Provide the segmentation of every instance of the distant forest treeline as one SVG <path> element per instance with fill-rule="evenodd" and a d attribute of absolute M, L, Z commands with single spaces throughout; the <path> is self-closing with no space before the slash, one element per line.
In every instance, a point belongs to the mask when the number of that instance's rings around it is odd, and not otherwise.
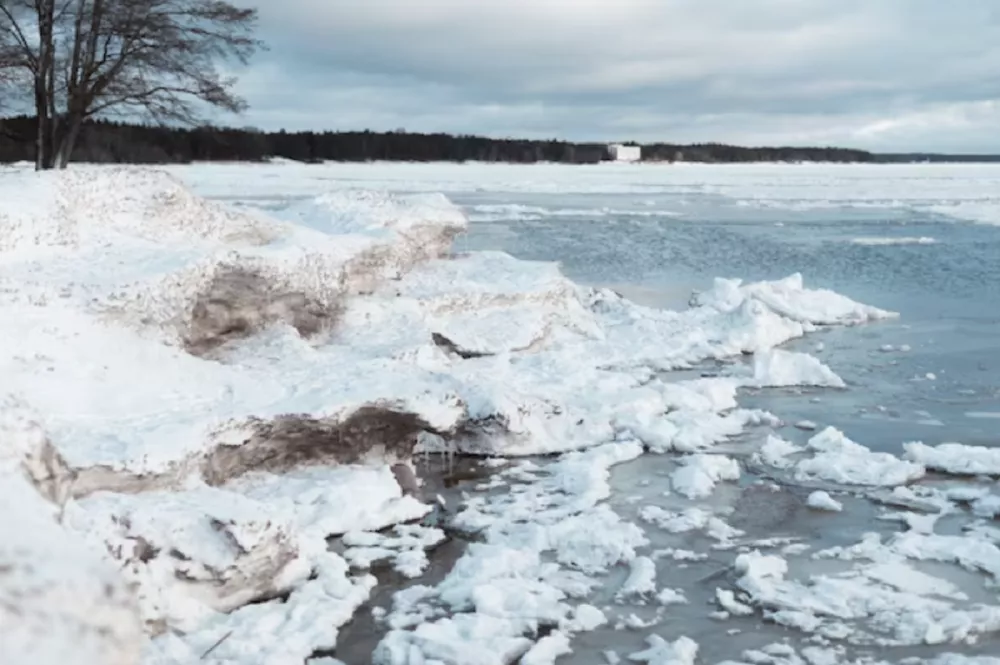
<path fill-rule="evenodd" d="M 264 132 L 253 129 L 210 127 L 184 128 L 140 125 L 95 121 L 83 126 L 74 161 L 109 163 L 185 163 L 195 161 L 261 161 L 275 157 L 307 162 L 332 161 L 472 161 L 528 163 L 537 162 L 596 163 L 609 158 L 607 145 L 597 143 L 576 143 L 554 140 L 499 139 L 477 136 L 397 132 Z M 714 143 L 690 145 L 659 143 L 643 145 L 643 159 L 650 161 L 678 161 L 711 163 L 773 161 L 800 162 L 1000 161 L 1000 158 L 919 154 L 879 155 L 859 150 L 824 147 L 741 147 Z M 0 120 L 0 163 L 34 160 L 35 119 L 23 116 Z"/>
<path fill-rule="evenodd" d="M 595 163 L 609 158 L 607 145 L 595 143 L 576 143 L 554 140 L 499 139 L 475 136 L 397 132 L 264 132 L 255 130 L 213 127 L 182 128 L 138 125 L 96 121 L 85 124 L 73 157 L 75 161 L 117 163 L 184 163 L 194 161 L 257 161 L 278 157 L 307 162 L 328 161 L 474 161 L 527 163 L 545 161 L 571 163 Z M 643 160 L 709 162 L 800 161 L 876 162 L 876 156 L 864 151 L 834 148 L 749 148 L 717 144 L 680 145 L 662 143 L 643 145 Z M 30 161 L 34 159 L 35 120 L 31 117 L 16 117 L 0 121 L 0 162 Z"/>

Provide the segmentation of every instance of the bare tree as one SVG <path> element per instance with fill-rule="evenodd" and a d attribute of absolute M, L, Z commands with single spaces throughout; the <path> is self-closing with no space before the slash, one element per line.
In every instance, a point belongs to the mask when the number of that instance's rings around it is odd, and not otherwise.
<path fill-rule="evenodd" d="M 253 9 L 244 9 L 222 0 L 0 0 L 0 34 L 5 33 L 12 63 L 31 75 L 38 126 L 36 168 L 63 168 L 68 163 L 84 122 L 90 117 L 110 114 L 143 115 L 158 122 L 194 123 L 200 108 L 211 106 L 238 113 L 245 108 L 245 102 L 234 93 L 235 77 L 223 75 L 222 64 L 231 60 L 244 65 L 261 44 L 253 36 L 258 12 Z"/>

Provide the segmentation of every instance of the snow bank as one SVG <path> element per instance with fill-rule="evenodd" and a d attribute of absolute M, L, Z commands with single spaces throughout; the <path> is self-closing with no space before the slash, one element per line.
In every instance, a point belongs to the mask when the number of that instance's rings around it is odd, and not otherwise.
<path fill-rule="evenodd" d="M 139 662 L 142 635 L 131 595 L 114 567 L 101 557 L 100 550 L 89 547 L 82 538 L 60 526 L 64 496 L 59 483 L 56 458 L 40 426 L 24 405 L 5 397 L 0 402 L 0 526 L 4 534 L 0 548 L 0 649 L 5 665 L 64 665 L 69 662 L 84 665 L 127 665 Z"/>
<path fill-rule="evenodd" d="M 111 242 L 128 239 L 166 245 L 203 241 L 253 245 L 264 244 L 281 234 L 273 225 L 245 214 L 234 212 L 194 195 L 178 179 L 160 171 L 118 167 L 103 169 L 73 169 L 59 172 L 5 174 L 0 183 L 5 203 L 0 212 L 0 253 L 24 251 L 52 256 Z"/>
<path fill-rule="evenodd" d="M 461 212 L 441 197 L 403 197 L 346 191 L 324 196 L 289 213 L 285 222 L 233 211 L 192 195 L 171 176 L 153 170 L 80 168 L 57 173 L 16 175 L 0 181 L 4 201 L 25 201 L 0 211 L 0 255 L 4 259 L 0 283 L 18 283 L 22 301 L 37 302 L 58 298 L 74 300 L 92 311 L 162 335 L 166 341 L 202 354 L 230 336 L 245 336 L 276 322 L 287 322 L 305 336 L 317 334 L 335 317 L 343 294 L 369 290 L 381 280 L 398 276 L 417 263 L 448 252 L 453 237 L 466 227 Z"/>

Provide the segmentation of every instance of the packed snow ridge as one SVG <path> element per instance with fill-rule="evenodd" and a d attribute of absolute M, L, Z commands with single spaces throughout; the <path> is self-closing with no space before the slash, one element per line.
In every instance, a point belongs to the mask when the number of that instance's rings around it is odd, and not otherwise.
<path fill-rule="evenodd" d="M 799 275 L 772 282 L 718 281 L 681 313 L 640 307 L 608 290 L 582 289 L 564 278 L 556 265 L 518 261 L 502 253 L 451 254 L 451 242 L 467 223 L 461 211 L 440 195 L 397 196 L 367 191 L 337 191 L 285 209 L 274 218 L 238 212 L 194 196 L 170 176 L 154 170 L 82 167 L 57 174 L 0 174 L 0 391 L 0 497 L 19 509 L 0 511 L 6 537 L 0 558 L 0 580 L 0 639 L 15 663 L 136 663 L 234 663 L 298 663 L 336 648 L 338 630 L 368 598 L 376 581 L 366 568 L 386 558 L 406 577 L 419 577 L 442 531 L 414 523 L 432 510 L 402 479 L 416 452 L 445 452 L 506 457 L 561 453 L 543 474 L 520 465 L 521 488 L 495 500 L 469 500 L 452 525 L 479 537 L 439 587 L 415 586 L 395 598 L 389 633 L 374 656 L 379 663 L 542 663 L 566 652 L 572 636 L 605 623 L 602 611 L 579 601 L 613 565 L 630 565 L 633 575 L 622 594 L 655 597 L 643 532 L 607 507 L 609 468 L 650 451 L 691 453 L 670 480 L 677 493 L 696 499 L 741 476 L 738 462 L 707 451 L 750 425 L 776 422 L 770 414 L 740 409 L 735 398 L 741 386 L 844 386 L 834 373 L 814 358 L 773 348 L 824 326 L 860 324 L 894 315 L 824 290 L 807 289 Z M 802 477 L 878 485 L 899 485 L 950 458 L 911 447 L 914 461 L 884 460 L 835 432 L 822 432 L 805 449 L 772 444 L 770 455 Z M 668 381 L 664 371 L 754 353 L 754 376 Z M 680 530 L 702 529 L 725 544 L 737 533 L 706 510 L 674 514 L 645 512 L 650 521 Z M 647 662 L 692 662 L 697 645 L 650 638 Z M 35 589 L 27 613 L 4 615 L 29 588 Z M 772 603 L 772 589 L 752 586 L 746 592 Z M 343 536 L 343 557 L 326 546 L 330 536 Z M 755 580 L 760 566 L 748 560 L 742 571 Z"/>

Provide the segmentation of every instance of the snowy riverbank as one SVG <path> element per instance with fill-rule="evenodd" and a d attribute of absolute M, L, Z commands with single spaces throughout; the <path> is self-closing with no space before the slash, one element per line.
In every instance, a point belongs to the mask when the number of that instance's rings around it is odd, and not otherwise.
<path fill-rule="evenodd" d="M 426 551 L 448 536 L 440 526 L 417 521 L 431 512 L 434 497 L 405 494 L 390 467 L 422 452 L 462 453 L 495 458 L 562 454 L 549 464 L 496 462 L 496 491 L 450 507 L 448 529 L 475 535 L 474 542 L 438 586 L 413 586 L 396 596 L 374 661 L 388 665 L 546 663 L 571 650 L 577 637 L 611 622 L 590 597 L 615 567 L 631 571 L 619 594 L 669 608 L 685 595 L 657 584 L 657 566 L 684 553 L 650 551 L 651 532 L 705 534 L 713 551 L 730 553 L 731 580 L 719 580 L 717 618 L 755 614 L 815 638 L 806 660 L 815 665 L 841 657 L 843 646 L 963 644 L 1000 630 L 1000 605 L 976 601 L 952 583 L 919 571 L 919 561 L 954 563 L 998 580 L 1000 535 L 987 521 L 1000 512 L 993 483 L 906 486 L 933 471 L 1000 476 L 994 450 L 911 444 L 904 459 L 870 450 L 827 428 L 801 446 L 770 434 L 778 416 L 738 406 L 740 389 L 808 386 L 836 391 L 851 388 L 819 358 L 774 347 L 826 327 L 865 324 L 895 315 L 804 284 L 801 277 L 750 284 L 721 279 L 678 312 L 640 307 L 610 291 L 580 288 L 550 264 L 528 263 L 494 252 L 454 255 L 450 243 L 466 226 L 464 214 L 441 195 L 339 190 L 284 208 L 277 218 L 232 209 L 196 197 L 170 175 L 150 170 L 82 167 L 65 173 L 0 172 L 0 394 L 0 483 L 8 509 L 0 517 L 13 539 L 0 546 L 0 566 L 17 572 L 0 579 L 0 643 L 24 662 L 81 662 L 208 663 L 296 663 L 336 651 L 338 631 L 370 595 L 377 579 L 366 571 L 378 560 L 417 580 L 428 564 Z M 816 559 L 852 562 L 836 575 L 795 577 L 786 559 L 804 554 L 798 543 L 745 535 L 709 500 L 719 484 L 737 482 L 752 463 L 778 481 L 839 495 L 846 492 L 905 509 L 887 514 L 905 527 L 893 537 L 815 553 Z M 681 455 L 662 489 L 671 499 L 642 506 L 635 521 L 610 508 L 609 470 L 642 455 Z M 650 625 L 650 650 L 632 659 L 652 663 L 694 662 L 698 644 Z M 717 445 L 756 432 L 758 450 L 743 459 L 721 453 Z M 33 595 L 29 612 L 18 612 L 26 581 L 53 592 Z M 936 534 L 935 521 L 963 515 L 959 533 Z M 710 363 L 710 376 L 681 380 L 670 373 Z M 833 496 L 815 497 L 819 510 L 838 505 Z M 330 537 L 341 537 L 343 556 L 328 549 Z M 81 603 L 68 611 L 67 592 Z"/>

